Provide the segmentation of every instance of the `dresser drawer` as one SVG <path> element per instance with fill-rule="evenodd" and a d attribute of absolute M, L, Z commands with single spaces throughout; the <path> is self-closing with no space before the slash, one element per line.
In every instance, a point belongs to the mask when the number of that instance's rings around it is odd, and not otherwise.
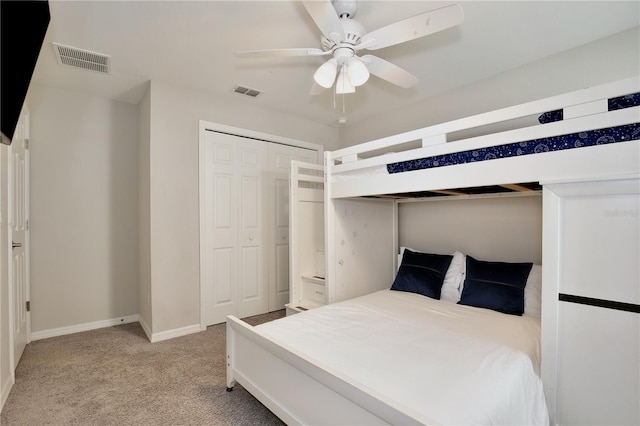
<path fill-rule="evenodd" d="M 321 303 L 326 303 L 325 290 L 325 285 L 312 282 L 303 279 L 303 298 L 306 299 Z"/>

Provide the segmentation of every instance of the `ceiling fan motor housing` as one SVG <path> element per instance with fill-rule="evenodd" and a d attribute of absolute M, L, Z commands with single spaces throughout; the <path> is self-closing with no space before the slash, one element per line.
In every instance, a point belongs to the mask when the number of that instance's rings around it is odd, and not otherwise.
<path fill-rule="evenodd" d="M 354 18 L 356 14 L 357 10 L 357 4 L 356 0 L 332 0 L 333 6 L 336 11 L 337 15 L 341 18 Z"/>
<path fill-rule="evenodd" d="M 323 50 L 328 51 L 340 47 L 350 46 L 355 46 L 359 44 L 363 35 L 366 34 L 366 30 L 362 24 L 353 19 L 341 18 L 340 21 L 342 23 L 343 31 L 345 36 L 341 43 L 337 44 L 323 35 L 321 37 L 321 43 L 323 47 Z"/>

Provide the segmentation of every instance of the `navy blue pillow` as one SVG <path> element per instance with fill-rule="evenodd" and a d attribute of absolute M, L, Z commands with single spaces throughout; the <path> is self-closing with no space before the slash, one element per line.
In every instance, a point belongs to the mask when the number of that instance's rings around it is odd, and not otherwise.
<path fill-rule="evenodd" d="M 392 286 L 391 290 L 403 291 L 421 294 L 436 299 L 440 299 L 441 291 L 445 275 L 453 258 L 453 255 L 444 255 L 414 252 L 405 248 L 403 255 L 402 262 Z"/>
<path fill-rule="evenodd" d="M 524 311 L 524 291 L 527 280 L 532 267 L 532 263 L 512 263 L 479 261 L 468 255 L 466 255 L 466 276 L 459 304 L 489 309 L 512 315 L 522 315 Z"/>

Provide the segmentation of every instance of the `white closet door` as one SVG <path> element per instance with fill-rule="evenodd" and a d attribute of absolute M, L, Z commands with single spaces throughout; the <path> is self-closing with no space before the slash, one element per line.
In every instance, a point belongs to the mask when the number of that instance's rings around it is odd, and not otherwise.
<path fill-rule="evenodd" d="M 239 190 L 239 239 L 238 243 L 239 257 L 239 314 L 241 318 L 268 312 L 268 283 L 267 278 L 268 270 L 264 255 L 266 238 L 264 225 L 263 178 L 267 144 L 243 138 L 236 138 L 241 140 L 239 147 L 239 166 L 238 170 Z"/>
<path fill-rule="evenodd" d="M 224 322 L 227 315 L 248 316 L 266 312 L 267 302 L 267 276 L 263 250 L 262 187 L 261 171 L 264 163 L 264 144 L 254 140 L 213 132 L 207 132 L 204 148 L 205 166 L 205 191 L 209 196 L 205 197 L 205 251 L 203 275 L 207 325 Z"/>
<path fill-rule="evenodd" d="M 290 146 L 271 143 L 268 149 L 268 170 L 269 174 L 268 183 L 268 214 L 270 239 L 269 256 L 269 264 L 273 266 L 269 271 L 269 296 L 268 305 L 269 311 L 284 309 L 284 305 L 289 302 L 289 174 L 291 161 L 296 160 L 311 163 L 318 163 L 318 152 L 313 150 Z"/>

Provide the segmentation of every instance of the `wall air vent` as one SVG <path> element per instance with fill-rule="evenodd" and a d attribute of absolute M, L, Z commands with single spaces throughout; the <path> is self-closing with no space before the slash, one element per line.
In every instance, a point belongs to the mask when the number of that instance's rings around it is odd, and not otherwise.
<path fill-rule="evenodd" d="M 92 71 L 108 74 L 110 74 L 110 56 L 94 52 L 60 44 L 54 42 L 53 45 L 56 57 L 60 64 L 71 66 L 82 69 Z"/>
<path fill-rule="evenodd" d="M 235 85 L 233 89 L 233 92 L 241 94 L 255 98 L 261 94 L 262 94 L 262 92 L 256 89 L 254 89 L 239 85 Z"/>

